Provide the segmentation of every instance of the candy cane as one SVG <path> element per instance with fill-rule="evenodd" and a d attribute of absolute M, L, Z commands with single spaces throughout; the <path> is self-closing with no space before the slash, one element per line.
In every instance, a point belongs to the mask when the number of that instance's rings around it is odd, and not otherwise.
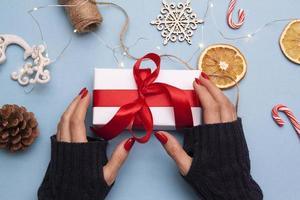
<path fill-rule="evenodd" d="M 283 120 L 278 114 L 279 111 L 285 113 L 291 122 L 298 135 L 300 136 L 300 124 L 297 120 L 295 116 L 289 108 L 284 105 L 280 104 L 279 104 L 275 106 L 274 107 L 272 110 L 272 116 L 275 122 L 281 127 L 283 126 L 285 122 Z"/>
<path fill-rule="evenodd" d="M 245 18 L 245 11 L 243 9 L 239 9 L 238 14 L 238 19 L 239 17 L 238 23 L 233 22 L 233 21 L 232 17 L 233 13 L 237 0 L 230 0 L 230 2 L 227 13 L 227 22 L 229 26 L 233 29 L 238 29 L 244 24 Z"/>

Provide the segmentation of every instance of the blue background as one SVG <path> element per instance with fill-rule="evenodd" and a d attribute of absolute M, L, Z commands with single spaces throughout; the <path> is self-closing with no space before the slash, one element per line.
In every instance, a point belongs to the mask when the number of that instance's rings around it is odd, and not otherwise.
<path fill-rule="evenodd" d="M 246 56 L 248 63 L 248 73 L 240 85 L 241 95 L 239 114 L 243 119 L 245 132 L 252 162 L 252 174 L 263 189 L 266 200 L 291 200 L 300 199 L 300 148 L 299 139 L 289 122 L 281 129 L 274 123 L 271 117 L 271 108 L 278 103 L 283 103 L 292 108 L 296 116 L 300 116 L 299 102 L 300 68 L 286 59 L 279 48 L 278 41 L 281 32 L 287 23 L 281 22 L 267 28 L 260 32 L 253 38 L 234 41 L 226 41 L 219 35 L 210 14 L 204 26 L 204 46 L 215 43 L 228 43 L 237 46 Z M 7 63 L 0 65 L 0 105 L 8 103 L 14 103 L 26 106 L 29 110 L 35 113 L 40 125 L 40 136 L 31 148 L 21 153 L 13 154 L 0 150 L 0 200 L 29 200 L 36 199 L 36 192 L 43 178 L 50 157 L 50 135 L 54 134 L 59 117 L 73 97 L 85 86 L 92 90 L 94 67 L 118 67 L 111 51 L 100 42 L 91 34 L 86 35 L 75 36 L 71 45 L 61 59 L 49 67 L 52 73 L 52 79 L 49 84 L 38 86 L 29 94 L 24 93 L 24 89 L 10 79 L 10 73 L 22 65 L 23 50 L 15 45 L 8 48 L 7 55 Z M 180 200 L 196 199 L 195 193 L 181 178 L 173 162 L 164 151 L 158 141 L 153 138 L 145 145 L 136 144 L 131 153 L 128 160 L 120 172 L 115 185 L 106 199 L 113 200 L 140 199 L 147 200 L 163 200 L 167 199 Z M 144 0 L 118 0 L 117 2 L 126 9 L 131 19 L 129 31 L 126 40 L 127 44 L 133 44 L 139 36 L 147 38 L 130 49 L 133 54 L 139 56 L 151 51 L 159 53 L 168 52 L 179 56 L 184 59 L 188 59 L 197 48 L 202 36 L 200 27 L 195 32 L 191 46 L 185 43 L 176 43 L 163 47 L 160 33 L 148 23 L 160 13 L 161 0 L 150 1 Z M 225 15 L 229 1 L 215 1 L 213 10 L 219 29 L 223 30 L 227 35 L 243 35 L 255 30 L 265 23 L 274 19 L 299 17 L 300 0 L 277 1 L 269 0 L 245 0 L 239 2 L 239 7 L 243 7 L 246 11 L 246 23 L 239 31 L 233 31 L 228 28 L 225 22 Z M 56 0 L 1 0 L 0 15 L 0 32 L 20 35 L 32 45 L 42 43 L 41 38 L 36 25 L 26 11 L 36 6 L 51 4 L 55 4 Z M 55 58 L 67 42 L 72 33 L 72 29 L 66 16 L 61 8 L 47 8 L 34 13 L 41 25 L 49 50 L 49 57 Z M 100 10 L 105 20 L 96 34 L 113 47 L 117 45 L 120 27 L 124 21 L 123 15 L 113 7 L 101 6 Z M 204 15 L 206 0 L 192 1 L 193 10 L 200 16 Z M 163 68 L 183 69 L 180 64 L 164 59 Z M 116 144 L 129 135 L 125 133 L 120 137 L 113 140 L 109 147 L 109 154 Z M 119 59 L 125 63 L 125 67 L 130 67 L 134 64 L 131 59 L 123 58 L 118 54 Z M 191 65 L 196 66 L 199 53 L 190 61 Z M 234 98 L 234 89 L 226 92 L 230 98 Z M 91 125 L 91 108 L 88 114 L 87 125 Z M 183 135 L 174 133 L 181 141 Z M 157 46 L 161 47 L 160 51 Z"/>

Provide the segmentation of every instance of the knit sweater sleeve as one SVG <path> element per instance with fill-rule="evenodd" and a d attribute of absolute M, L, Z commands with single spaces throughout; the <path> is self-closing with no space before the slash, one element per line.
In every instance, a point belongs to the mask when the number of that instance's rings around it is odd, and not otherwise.
<path fill-rule="evenodd" d="M 74 143 L 58 142 L 55 136 L 51 136 L 51 159 L 43 181 L 38 191 L 38 200 L 63 200 L 67 199 L 78 200 L 103 200 L 111 188 L 106 183 L 103 176 L 103 165 L 107 164 L 106 150 L 107 142 L 99 139 L 92 138 L 88 138 L 88 143 Z"/>
<path fill-rule="evenodd" d="M 193 161 L 190 169 L 188 173 L 184 178 L 197 192 L 200 198 L 204 200 L 259 200 L 263 199 L 263 195 L 259 185 L 255 182 L 250 173 L 250 162 L 248 149 L 243 131 L 241 119 L 239 118 L 238 120 L 230 123 L 224 123 L 198 126 L 188 130 L 185 134 L 184 143 L 184 148 L 189 155 L 193 157 Z"/>

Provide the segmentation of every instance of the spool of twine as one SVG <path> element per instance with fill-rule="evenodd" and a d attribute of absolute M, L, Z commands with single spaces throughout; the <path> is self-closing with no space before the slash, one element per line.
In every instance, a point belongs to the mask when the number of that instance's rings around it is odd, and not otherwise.
<path fill-rule="evenodd" d="M 96 4 L 93 0 L 58 0 L 60 5 L 65 5 L 65 10 L 73 26 L 77 31 L 79 33 L 83 33 L 90 32 L 94 30 L 100 25 L 103 20 L 103 19 L 100 13 Z"/>

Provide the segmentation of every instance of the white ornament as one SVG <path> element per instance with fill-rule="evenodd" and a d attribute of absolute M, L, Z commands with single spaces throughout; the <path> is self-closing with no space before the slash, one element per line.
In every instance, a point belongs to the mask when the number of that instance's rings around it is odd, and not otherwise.
<path fill-rule="evenodd" d="M 25 50 L 24 55 L 24 60 L 31 57 L 33 61 L 27 62 L 16 73 L 16 71 L 11 74 L 11 78 L 19 83 L 20 85 L 25 86 L 29 84 L 43 83 L 48 83 L 50 80 L 50 70 L 45 69 L 51 62 L 47 55 L 44 55 L 46 49 L 44 45 L 34 46 L 30 47 L 30 46 L 25 40 L 18 36 L 14 35 L 10 35 L 0 35 L 0 64 L 6 61 L 6 54 L 5 56 L 7 46 L 11 44 L 17 44 Z"/>
<path fill-rule="evenodd" d="M 204 23 L 203 19 L 198 19 L 196 14 L 193 11 L 190 5 L 191 1 L 192 0 L 188 0 L 184 3 L 181 2 L 176 5 L 175 3 L 168 3 L 163 0 L 162 2 L 163 6 L 161 9 L 161 14 L 158 15 L 156 20 L 151 21 L 151 25 L 155 25 L 158 30 L 163 32 L 161 34 L 164 39 L 163 44 L 166 45 L 170 41 L 174 42 L 178 40 L 181 42 L 185 41 L 189 44 L 191 44 L 191 38 L 194 32 L 197 28 L 197 24 Z"/>
<path fill-rule="evenodd" d="M 7 46 L 8 46 L 11 44 L 16 44 L 20 46 L 25 50 L 24 55 L 24 60 L 28 58 L 32 53 L 32 49 L 25 40 L 24 41 L 21 37 L 14 35 L 10 35 L 6 34 L 8 35 L 0 35 L 0 64 L 5 62 L 6 60 L 6 56 L 5 54 Z"/>

